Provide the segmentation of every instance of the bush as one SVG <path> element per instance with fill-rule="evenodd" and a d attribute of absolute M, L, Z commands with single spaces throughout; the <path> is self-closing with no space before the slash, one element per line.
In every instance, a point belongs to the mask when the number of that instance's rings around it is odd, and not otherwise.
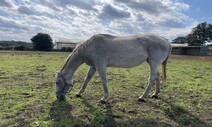
<path fill-rule="evenodd" d="M 13 50 L 23 51 L 27 48 L 24 46 L 17 46 L 13 48 L 15 49 Z"/>
<path fill-rule="evenodd" d="M 31 40 L 33 44 L 33 48 L 36 50 L 43 51 L 49 51 L 53 50 L 53 44 L 52 39 L 49 34 L 42 33 L 38 33 L 38 34 L 32 37 Z"/>
<path fill-rule="evenodd" d="M 73 48 L 69 47 L 63 47 L 62 46 L 61 51 L 66 52 L 72 52 L 73 50 Z"/>
<path fill-rule="evenodd" d="M 15 48 L 11 47 L 3 47 L 3 50 L 13 50 Z"/>

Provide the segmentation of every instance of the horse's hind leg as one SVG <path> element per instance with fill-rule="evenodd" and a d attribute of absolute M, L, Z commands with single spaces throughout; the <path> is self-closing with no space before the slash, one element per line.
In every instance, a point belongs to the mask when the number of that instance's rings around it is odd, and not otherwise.
<path fill-rule="evenodd" d="M 148 85 L 143 94 L 139 97 L 139 101 L 144 102 L 146 101 L 144 100 L 148 95 L 151 89 L 151 88 L 155 82 L 155 81 L 157 77 L 157 75 L 159 64 L 152 62 L 148 62 L 150 67 L 150 72 Z"/>
<path fill-rule="evenodd" d="M 90 67 L 88 71 L 87 75 L 84 82 L 81 87 L 80 91 L 76 94 L 76 97 L 81 97 L 81 95 L 85 90 L 88 83 L 95 73 L 96 72 L 96 68 L 94 67 Z"/>
<path fill-rule="evenodd" d="M 156 89 L 153 95 L 152 94 L 152 98 L 158 98 L 158 95 L 160 91 L 160 76 L 159 72 L 157 72 L 156 79 Z"/>

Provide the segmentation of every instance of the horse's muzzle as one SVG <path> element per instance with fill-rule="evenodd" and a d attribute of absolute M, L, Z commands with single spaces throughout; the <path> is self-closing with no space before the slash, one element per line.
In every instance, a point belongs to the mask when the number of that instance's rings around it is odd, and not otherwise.
<path fill-rule="evenodd" d="M 57 99 L 59 100 L 63 100 L 67 97 L 64 95 L 56 95 Z"/>

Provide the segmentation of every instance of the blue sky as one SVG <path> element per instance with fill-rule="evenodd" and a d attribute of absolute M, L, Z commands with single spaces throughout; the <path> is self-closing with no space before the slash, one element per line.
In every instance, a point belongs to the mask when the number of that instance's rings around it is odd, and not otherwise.
<path fill-rule="evenodd" d="M 179 36 L 183 36 L 187 34 L 199 23 L 204 22 L 212 23 L 212 8 L 211 10 L 212 0 L 0 0 L 0 40 L 17 40 L 30 42 L 30 38 L 40 32 L 49 33 L 54 40 L 60 38 L 84 40 L 95 34 L 102 33 L 120 36 L 124 36 L 137 34 L 154 33 L 165 37 L 171 40 Z"/>
<path fill-rule="evenodd" d="M 210 0 L 183 0 L 183 2 L 184 2 L 190 6 L 188 11 L 184 12 L 184 14 L 185 14 L 192 18 L 193 19 L 198 21 L 199 22 L 203 22 L 207 21 L 208 23 L 212 23 L 212 7 L 211 9 L 212 1 Z"/>

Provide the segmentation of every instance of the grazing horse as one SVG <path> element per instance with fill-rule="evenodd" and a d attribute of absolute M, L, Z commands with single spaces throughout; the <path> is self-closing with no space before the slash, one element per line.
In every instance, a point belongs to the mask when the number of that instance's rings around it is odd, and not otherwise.
<path fill-rule="evenodd" d="M 159 36 L 153 35 L 138 35 L 134 36 L 120 37 L 103 34 L 95 35 L 82 44 L 76 48 L 68 58 L 61 70 L 57 72 L 56 77 L 56 95 L 58 99 L 64 99 L 69 91 L 73 84 L 72 80 L 74 73 L 81 64 L 85 63 L 90 66 L 86 77 L 84 82 L 81 87 L 80 91 L 76 95 L 76 97 L 81 97 L 88 83 L 96 71 L 98 72 L 104 89 L 104 95 L 99 102 L 106 103 L 109 95 L 108 89 L 106 67 L 116 67 L 127 68 L 137 66 L 145 61 L 149 64 L 150 70 L 148 85 L 143 94 L 139 98 L 138 100 L 144 102 L 152 86 L 156 81 L 156 90 L 153 95 L 153 97 L 157 97 L 160 90 L 160 75 L 158 71 L 158 67 L 162 64 L 162 74 L 163 80 L 166 80 L 166 65 L 169 55 L 171 51 L 171 46 L 167 39 Z"/>

